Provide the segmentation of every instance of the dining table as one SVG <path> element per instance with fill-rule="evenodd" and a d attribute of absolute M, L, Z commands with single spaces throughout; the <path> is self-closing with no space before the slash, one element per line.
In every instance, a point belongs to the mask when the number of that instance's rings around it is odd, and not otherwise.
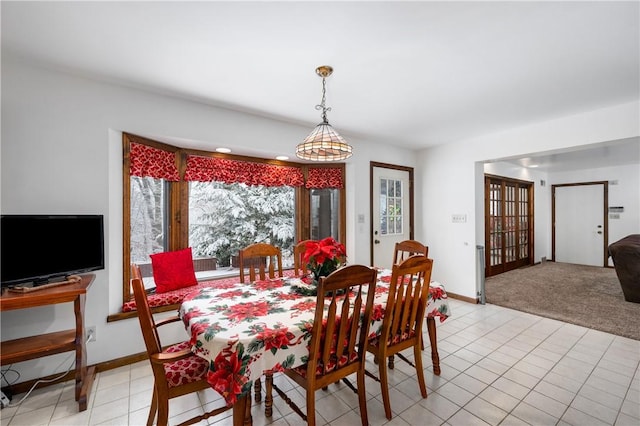
<path fill-rule="evenodd" d="M 189 337 L 193 352 L 209 361 L 210 367 L 206 378 L 212 388 L 223 396 L 228 406 L 233 406 L 233 425 L 250 425 L 251 392 L 255 381 L 268 372 L 272 373 L 304 364 L 309 354 L 307 338 L 314 319 L 316 304 L 313 288 L 305 277 L 284 277 L 245 283 L 225 281 L 199 289 L 185 296 L 179 308 L 179 313 Z M 436 320 L 443 323 L 451 314 L 444 285 L 436 281 L 430 281 L 428 303 L 425 314 L 431 347 L 434 374 L 440 374 L 439 358 L 437 353 Z M 382 324 L 392 270 L 378 269 L 372 318 L 369 332 L 371 337 L 378 333 Z M 271 412 L 272 401 L 267 398 L 264 405 L 267 412 Z"/>

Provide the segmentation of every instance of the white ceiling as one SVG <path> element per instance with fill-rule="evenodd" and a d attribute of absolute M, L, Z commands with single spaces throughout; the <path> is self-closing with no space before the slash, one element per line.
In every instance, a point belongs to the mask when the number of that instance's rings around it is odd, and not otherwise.
<path fill-rule="evenodd" d="M 483 135 L 541 121 L 638 100 L 640 96 L 640 2 L 547 2 L 482 2 L 317 2 L 218 2 L 19 2 L 1 1 L 1 49 L 56 68 L 133 87 L 140 88 L 312 127 L 322 120 L 314 107 L 321 99 L 321 79 L 314 73 L 317 65 L 333 65 L 334 74 L 327 79 L 328 120 L 347 140 L 351 136 L 417 149 Z M 620 144 L 637 150 L 640 140 Z M 627 152 L 612 157 L 630 158 Z"/>

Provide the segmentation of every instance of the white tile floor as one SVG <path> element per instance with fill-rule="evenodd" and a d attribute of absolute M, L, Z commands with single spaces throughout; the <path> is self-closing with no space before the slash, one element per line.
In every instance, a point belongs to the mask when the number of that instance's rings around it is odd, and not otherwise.
<path fill-rule="evenodd" d="M 391 400 L 394 417 L 390 422 L 385 418 L 378 383 L 367 377 L 369 422 L 373 425 L 557 425 L 561 426 L 640 425 L 640 342 L 492 305 L 475 305 L 450 299 L 453 316 L 437 327 L 442 372 L 440 376 L 433 375 L 428 346 L 423 355 L 429 395 L 427 399 L 421 399 L 413 368 L 396 359 L 396 369 L 390 372 Z M 37 390 L 18 407 L 8 407 L 1 411 L 1 425 L 145 425 L 151 397 L 152 379 L 147 361 L 97 374 L 87 411 L 78 413 L 71 382 Z M 323 425 L 352 425 L 360 423 L 357 396 L 344 385 L 331 385 L 328 392 L 317 391 L 317 423 Z M 170 406 L 170 424 L 175 424 L 207 408 L 222 403 L 213 390 L 173 400 Z M 303 423 L 276 394 L 273 417 L 267 420 L 263 413 L 263 403 L 255 404 L 252 411 L 254 424 L 297 425 Z M 278 374 L 275 380 L 294 400 L 304 402 L 303 397 L 284 376 Z M 231 425 L 231 415 L 230 411 L 209 420 L 209 424 Z M 377 371 L 372 362 L 367 369 Z"/>

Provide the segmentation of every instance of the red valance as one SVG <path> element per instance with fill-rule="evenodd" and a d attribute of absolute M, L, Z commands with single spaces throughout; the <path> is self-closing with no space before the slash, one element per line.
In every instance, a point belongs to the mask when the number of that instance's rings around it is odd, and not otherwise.
<path fill-rule="evenodd" d="M 308 176 L 306 184 L 306 188 L 311 189 L 316 189 L 333 188 L 340 189 L 344 188 L 344 184 L 342 172 L 342 169 L 336 168 L 310 168 L 308 172 Z"/>
<path fill-rule="evenodd" d="M 227 183 L 244 183 L 248 185 L 260 185 L 273 187 L 278 186 L 301 186 L 305 184 L 301 168 L 260 163 L 240 161 L 211 157 L 205 157 L 189 155 L 187 159 L 187 165 L 184 178 L 187 181 L 199 181 L 203 182 L 216 181 Z"/>
<path fill-rule="evenodd" d="M 179 181 L 180 179 L 176 164 L 174 152 L 166 151 L 149 146 L 135 143 L 130 143 L 130 176 L 149 177 L 171 181 Z"/>

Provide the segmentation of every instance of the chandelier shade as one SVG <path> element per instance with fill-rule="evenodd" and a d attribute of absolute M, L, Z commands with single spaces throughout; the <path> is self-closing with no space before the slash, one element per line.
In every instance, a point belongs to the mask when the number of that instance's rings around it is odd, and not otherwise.
<path fill-rule="evenodd" d="M 338 161 L 346 159 L 352 156 L 352 147 L 346 143 L 343 137 L 336 132 L 328 122 L 324 122 L 317 125 L 313 130 L 296 149 L 296 155 L 300 158 L 307 160 L 318 161 Z"/>
<path fill-rule="evenodd" d="M 302 159 L 321 162 L 339 161 L 351 157 L 353 153 L 353 148 L 331 127 L 325 114 L 332 109 L 325 106 L 326 94 L 326 77 L 330 75 L 333 71 L 332 66 L 321 66 L 316 69 L 316 74 L 322 77 L 322 97 L 321 104 L 315 106 L 317 110 L 322 110 L 322 116 L 323 122 L 317 125 L 313 130 L 296 148 L 296 156 Z"/>

